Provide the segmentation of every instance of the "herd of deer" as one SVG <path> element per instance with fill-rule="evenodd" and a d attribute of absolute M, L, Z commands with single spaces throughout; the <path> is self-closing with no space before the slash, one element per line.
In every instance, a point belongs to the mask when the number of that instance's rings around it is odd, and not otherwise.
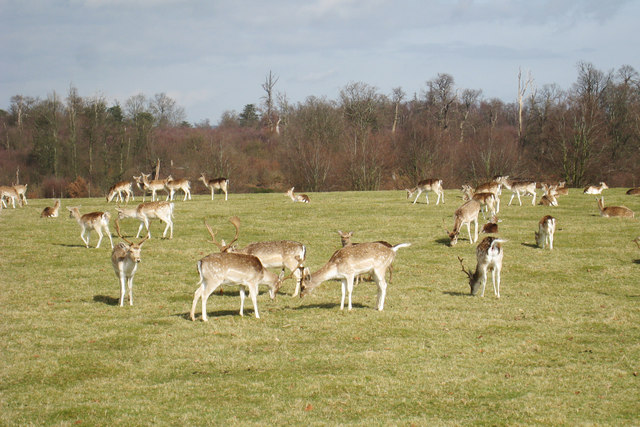
<path fill-rule="evenodd" d="M 240 249 L 235 246 L 240 231 L 240 220 L 235 217 L 229 219 L 235 228 L 235 236 L 229 244 L 217 241 L 215 232 L 204 222 L 213 242 L 220 250 L 197 261 L 197 269 L 200 277 L 189 316 L 193 321 L 198 300 L 202 305 L 202 320 L 207 321 L 206 303 L 211 293 L 222 286 L 231 284 L 240 286 L 240 314 L 243 315 L 246 288 L 252 301 L 255 317 L 259 318 L 257 303 L 258 285 L 269 285 L 269 296 L 274 299 L 284 280 L 293 277 L 297 282 L 292 296 L 306 296 L 322 283 L 329 280 L 341 280 L 342 286 L 341 311 L 348 296 L 348 310 L 352 310 L 352 291 L 362 275 L 370 274 L 378 289 L 376 309 L 383 310 L 387 287 L 386 275 L 387 269 L 392 275 L 392 264 L 398 249 L 410 246 L 410 242 L 392 245 L 384 241 L 351 243 L 352 232 L 338 231 L 343 246 L 333 254 L 325 265 L 312 274 L 304 264 L 306 257 L 306 247 L 302 243 L 288 240 L 254 242 Z M 118 202 L 115 224 L 117 235 L 123 240 L 114 247 L 109 225 L 111 215 L 107 212 L 93 212 L 81 215 L 78 207 L 68 207 L 69 213 L 81 226 L 81 239 L 88 249 L 90 232 L 95 230 L 99 237 L 96 247 L 100 247 L 104 234 L 109 238 L 112 250 L 112 264 L 121 288 L 119 303 L 123 307 L 127 287 L 129 294 L 129 305 L 133 304 L 132 289 L 134 276 L 141 259 L 141 249 L 144 242 L 151 237 L 149 219 L 157 218 L 166 224 L 163 237 L 173 238 L 173 225 L 174 195 L 179 190 L 184 193 L 184 201 L 191 198 L 189 181 L 172 179 L 150 180 L 150 175 L 142 174 L 134 179 L 139 189 L 143 192 L 143 202 L 134 208 L 120 208 L 119 203 L 135 200 L 130 181 L 119 182 L 109 189 L 106 200 Z M 536 200 L 536 182 L 511 180 L 508 176 L 498 176 L 493 181 L 474 187 L 465 184 L 462 189 L 464 203 L 455 211 L 453 232 L 446 230 L 452 247 L 457 243 L 461 228 L 466 224 L 470 245 L 478 241 L 478 217 L 481 211 L 491 215 L 491 220 L 481 228 L 483 233 L 496 234 L 498 230 L 501 191 L 503 187 L 511 190 L 510 206 L 516 196 L 521 206 L 523 196 L 531 196 L 533 206 Z M 462 258 L 458 257 L 463 271 L 468 277 L 472 295 L 484 295 L 488 271 L 491 271 L 495 295 L 500 298 L 500 274 L 502 266 L 504 240 L 497 237 L 487 236 L 476 247 L 477 264 L 474 272 L 465 268 Z M 445 202 L 442 179 L 432 179 L 419 182 L 415 188 L 406 190 L 408 200 L 415 194 L 414 205 L 423 191 L 429 204 L 428 192 L 433 191 L 437 196 L 436 205 Z M 557 219 L 546 214 L 539 222 L 535 237 L 538 246 L 552 249 Z M 544 192 L 539 204 L 558 207 L 557 196 L 569 194 L 564 182 L 539 184 Z M 5 198 L 22 205 L 26 204 L 26 186 L 0 186 L 0 208 L 6 207 Z M 125 218 L 136 218 L 141 222 L 135 238 L 139 238 L 144 226 L 148 234 L 136 244 L 122 236 L 119 221 Z M 623 206 L 604 206 L 603 197 L 596 198 L 602 217 L 634 217 L 634 212 Z M 224 192 L 226 201 L 229 180 L 225 178 L 207 179 L 203 173 L 200 179 L 211 192 L 212 201 L 216 188 Z M 56 200 L 54 207 L 45 207 L 40 217 L 57 218 L 61 200 Z M 602 181 L 599 185 L 585 188 L 583 194 L 600 195 L 608 186 Z M 286 194 L 295 202 L 310 203 L 307 194 L 295 194 L 293 186 Z M 166 201 L 156 200 L 158 191 L 167 191 Z M 628 195 L 640 195 L 640 187 L 627 191 Z M 280 275 L 274 274 L 269 268 L 281 268 Z M 151 193 L 151 202 L 144 202 L 146 193 Z M 475 222 L 475 232 L 473 238 L 470 229 Z M 634 240 L 640 248 L 640 237 Z M 291 273 L 284 275 L 285 269 Z"/>

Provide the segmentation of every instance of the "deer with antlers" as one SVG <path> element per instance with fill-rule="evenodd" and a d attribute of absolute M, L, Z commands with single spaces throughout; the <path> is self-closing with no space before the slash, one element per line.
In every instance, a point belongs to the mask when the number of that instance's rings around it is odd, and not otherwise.
<path fill-rule="evenodd" d="M 450 246 L 455 246 L 457 243 L 461 227 L 466 224 L 467 226 L 469 236 L 470 244 L 473 244 L 478 238 L 478 217 L 481 207 L 479 202 L 475 200 L 470 200 L 457 209 L 454 214 L 454 226 L 453 231 L 449 232 L 445 227 L 445 229 L 450 239 Z M 471 237 L 470 228 L 470 223 L 475 222 L 475 231 L 474 238 Z"/>
<path fill-rule="evenodd" d="M 198 261 L 197 266 L 200 278 L 194 297 L 190 314 L 191 321 L 195 321 L 195 311 L 198 300 L 202 300 L 202 321 L 208 321 L 206 305 L 209 297 L 220 285 L 239 285 L 241 301 L 240 308 L 240 315 L 243 316 L 243 312 L 245 297 L 245 289 L 247 289 L 253 305 L 255 318 L 260 318 L 257 302 L 258 289 L 260 284 L 268 285 L 271 299 L 275 299 L 276 294 L 284 280 L 288 279 L 292 274 L 286 277 L 283 271 L 278 275 L 265 268 L 258 257 L 249 254 L 230 252 L 229 250 L 237 238 L 239 227 L 239 220 L 236 216 L 230 220 L 236 227 L 236 238 L 228 245 L 217 241 L 211 227 L 204 221 L 214 244 L 219 247 L 220 252 L 211 254 Z"/>
<path fill-rule="evenodd" d="M 133 297 L 132 292 L 134 276 L 137 270 L 138 265 L 141 261 L 141 252 L 142 246 L 149 236 L 144 237 L 140 242 L 134 243 L 125 238 L 121 235 L 118 218 L 115 222 L 117 234 L 124 242 L 117 243 L 112 252 L 111 259 L 114 271 L 119 280 L 120 286 L 120 295 L 119 304 L 121 308 L 124 304 L 124 300 L 126 291 L 125 282 L 129 292 L 129 305 L 133 306 Z"/>
<path fill-rule="evenodd" d="M 229 179 L 223 177 L 212 179 L 207 179 L 204 173 L 201 173 L 201 177 L 199 179 L 211 192 L 211 200 L 214 200 L 214 193 L 216 189 L 221 190 L 225 195 L 225 201 L 227 201 L 228 195 Z"/>
<path fill-rule="evenodd" d="M 463 272 L 469 277 L 470 293 L 473 297 L 481 290 L 480 296 L 484 298 L 484 294 L 486 283 L 488 270 L 492 271 L 492 279 L 495 295 L 500 298 L 500 279 L 503 257 L 503 250 L 501 245 L 505 240 L 490 236 L 483 239 L 478 245 L 476 250 L 477 264 L 475 272 L 471 272 L 469 269 L 465 269 L 462 258 L 458 257 Z"/>
<path fill-rule="evenodd" d="M 310 200 L 307 194 L 295 194 L 294 191 L 295 187 L 291 187 L 287 192 L 286 195 L 290 197 L 293 202 L 310 203 Z"/>
<path fill-rule="evenodd" d="M 169 190 L 169 194 L 166 200 L 169 201 L 169 200 L 174 201 L 174 195 L 177 191 L 181 191 L 184 193 L 184 197 L 183 201 L 186 201 L 187 199 L 192 200 L 190 190 L 190 181 L 187 179 L 182 179 L 174 180 L 170 174 L 168 180 L 165 187 Z"/>
<path fill-rule="evenodd" d="M 57 218 L 59 214 L 60 200 L 59 198 L 58 200 L 56 200 L 53 207 L 45 207 L 40 216 L 42 218 Z"/>
<path fill-rule="evenodd" d="M 115 197 L 116 202 L 123 202 L 128 203 L 129 199 L 135 200 L 132 189 L 132 183 L 129 181 L 120 181 L 111 186 L 107 192 L 106 199 L 108 203 L 112 201 Z M 125 196 L 123 198 L 123 192 Z"/>
<path fill-rule="evenodd" d="M 543 249 L 548 244 L 550 250 L 553 250 L 553 245 L 554 235 L 556 228 L 556 218 L 549 215 L 545 215 L 538 223 L 539 230 L 535 234 L 536 244 Z"/>
<path fill-rule="evenodd" d="M 587 187 L 583 190 L 583 194 L 594 195 L 599 195 L 603 192 L 602 191 L 609 188 L 605 182 L 600 182 L 599 185 L 592 185 Z"/>
<path fill-rule="evenodd" d="M 407 199 L 410 199 L 413 195 L 413 194 L 417 193 L 413 203 L 414 204 L 416 203 L 421 193 L 424 192 L 425 194 L 427 204 L 429 204 L 428 191 L 433 191 L 437 196 L 436 206 L 438 205 L 442 197 L 443 204 L 445 203 L 444 198 L 444 191 L 442 185 L 442 179 L 426 179 L 418 182 L 414 188 L 410 189 L 405 189 L 407 193 Z"/>
<path fill-rule="evenodd" d="M 95 230 L 99 237 L 99 239 L 96 248 L 99 248 L 103 235 L 103 229 L 110 241 L 111 247 L 112 249 L 114 247 L 108 224 L 109 224 L 110 216 L 109 212 L 93 212 L 82 215 L 81 216 L 78 207 L 67 207 L 70 213 L 70 218 L 75 218 L 78 223 L 82 228 L 81 237 L 87 248 L 89 248 L 89 239 L 91 230 Z"/>
<path fill-rule="evenodd" d="M 604 203 L 602 198 L 599 199 L 596 197 L 601 216 L 604 217 L 615 217 L 634 218 L 634 212 L 630 209 L 624 206 L 609 206 L 605 207 Z"/>
<path fill-rule="evenodd" d="M 382 311 L 384 307 L 384 303 L 387 289 L 387 283 L 385 277 L 386 271 L 394 260 L 398 249 L 410 246 L 410 243 L 403 243 L 389 247 L 379 242 L 368 242 L 344 247 L 335 252 L 324 266 L 312 274 L 309 273 L 309 269 L 305 268 L 300 294 L 301 298 L 309 294 L 323 282 L 334 279 L 339 279 L 342 283 L 342 294 L 340 310 L 344 310 L 345 297 L 348 293 L 348 310 L 352 310 L 352 294 L 355 276 L 371 272 L 378 287 L 377 310 Z"/>

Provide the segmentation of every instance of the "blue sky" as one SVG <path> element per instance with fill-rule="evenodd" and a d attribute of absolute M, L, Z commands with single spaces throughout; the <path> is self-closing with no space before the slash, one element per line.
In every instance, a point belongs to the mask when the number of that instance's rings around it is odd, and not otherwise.
<path fill-rule="evenodd" d="M 578 61 L 585 61 L 606 72 L 628 64 L 640 72 L 639 0 L 389 0 L 297 0 L 210 0 L 0 0 L 0 108 L 8 110 L 11 96 L 20 95 L 45 98 L 54 91 L 64 98 L 73 85 L 82 97 L 102 96 L 111 104 L 141 93 L 149 97 L 164 92 L 184 108 L 189 121 L 195 123 L 208 119 L 215 125 L 225 110 L 241 111 L 246 103 L 260 104 L 264 92 L 261 86 L 270 70 L 280 79 L 274 89 L 294 103 L 313 95 L 337 100 L 340 89 L 351 82 L 363 82 L 376 87 L 382 94 L 390 94 L 393 88 L 400 87 L 410 96 L 423 93 L 427 82 L 441 73 L 452 74 L 458 88 L 482 89 L 484 98 L 500 98 L 509 103 L 516 99 L 518 70 L 530 71 L 538 87 L 552 82 L 567 90 L 576 81 Z"/>

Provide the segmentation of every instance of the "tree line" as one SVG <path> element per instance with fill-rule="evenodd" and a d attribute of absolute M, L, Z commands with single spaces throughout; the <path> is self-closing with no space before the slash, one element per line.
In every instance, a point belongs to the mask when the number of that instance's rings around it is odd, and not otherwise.
<path fill-rule="evenodd" d="M 452 75 L 442 73 L 427 81 L 425 86 L 409 97 L 400 86 L 387 95 L 367 83 L 355 82 L 343 86 L 337 99 L 310 96 L 302 102 L 292 103 L 277 90 L 278 77 L 269 72 L 262 86 L 265 95 L 254 104 L 247 104 L 241 112 L 226 111 L 214 127 L 207 121 L 195 124 L 185 122 L 185 111 L 163 92 L 148 99 L 143 93 L 109 106 L 102 96 L 81 97 L 73 86 L 63 98 L 54 92 L 43 99 L 13 95 L 8 111 L 0 110 L 0 183 L 28 183 L 34 197 L 101 196 L 115 182 L 154 171 L 159 159 L 162 166 L 161 175 L 192 179 L 195 190 L 206 191 L 195 182 L 201 173 L 230 178 L 232 192 L 259 192 L 282 191 L 294 185 L 300 191 L 404 189 L 422 179 L 440 177 L 446 188 L 455 188 L 464 183 L 479 183 L 499 174 L 530 179 L 565 180 L 571 187 L 604 180 L 611 186 L 637 186 L 639 181 L 640 139 L 640 74 L 629 65 L 605 72 L 584 61 L 577 64 L 577 77 L 571 88 L 563 89 L 554 83 L 537 87 L 531 75 L 519 73 L 513 103 L 484 98 L 481 90 L 458 88 Z"/>

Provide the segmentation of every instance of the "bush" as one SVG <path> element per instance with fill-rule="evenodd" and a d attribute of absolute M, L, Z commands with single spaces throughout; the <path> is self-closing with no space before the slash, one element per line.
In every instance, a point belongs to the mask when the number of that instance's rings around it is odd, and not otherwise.
<path fill-rule="evenodd" d="M 75 181 L 69 184 L 66 189 L 67 193 L 69 197 L 74 198 L 88 197 L 87 182 L 82 177 L 78 177 Z"/>
<path fill-rule="evenodd" d="M 43 197 L 48 198 L 56 198 L 65 197 L 65 191 L 69 184 L 67 180 L 63 178 L 49 177 L 44 179 L 41 185 L 41 192 Z"/>

